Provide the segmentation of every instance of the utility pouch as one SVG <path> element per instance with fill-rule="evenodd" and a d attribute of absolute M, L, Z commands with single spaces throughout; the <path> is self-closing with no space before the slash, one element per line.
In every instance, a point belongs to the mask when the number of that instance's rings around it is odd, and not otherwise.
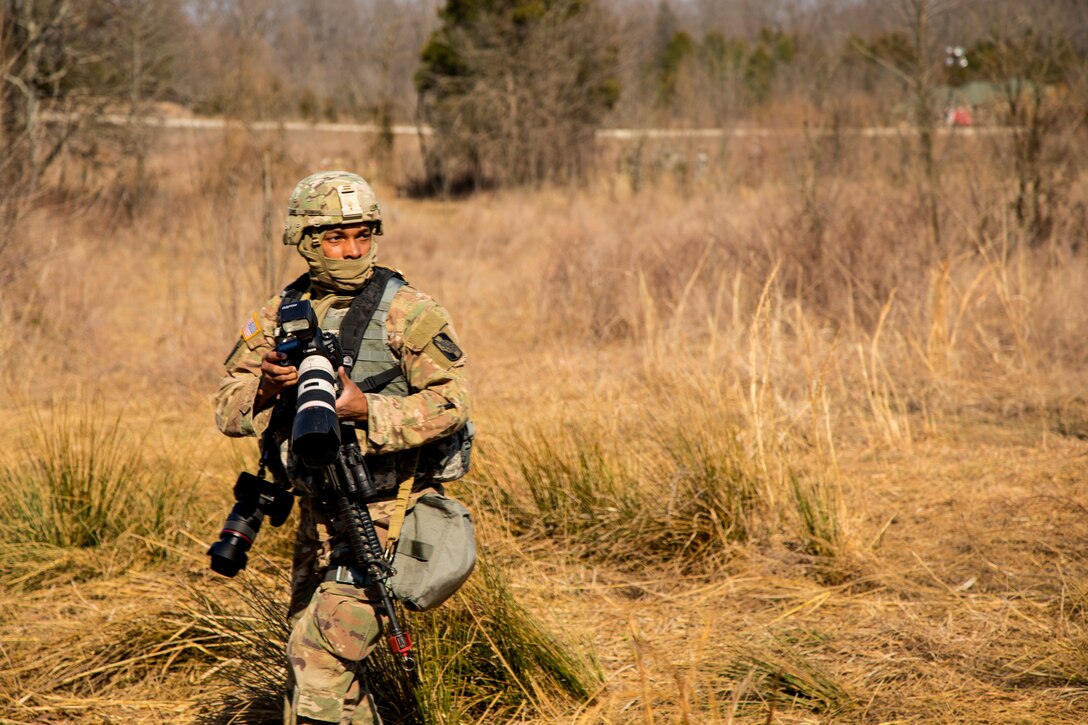
<path fill-rule="evenodd" d="M 393 564 L 396 574 L 388 582 L 389 590 L 412 611 L 425 611 L 439 606 L 460 588 L 472 572 L 476 562 L 476 550 L 473 525 L 470 512 L 458 501 L 438 494 L 424 494 L 406 515 L 393 559 Z"/>
<path fill-rule="evenodd" d="M 463 478 L 470 471 L 471 453 L 475 435 L 475 428 L 471 420 L 452 434 L 424 445 L 421 449 L 416 474 L 416 481 L 431 484 L 447 483 Z"/>

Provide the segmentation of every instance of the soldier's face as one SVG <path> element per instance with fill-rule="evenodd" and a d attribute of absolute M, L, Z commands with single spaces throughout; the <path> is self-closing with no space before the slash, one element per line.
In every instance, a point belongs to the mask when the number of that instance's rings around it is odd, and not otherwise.
<path fill-rule="evenodd" d="M 328 259 L 359 259 L 369 254 L 372 242 L 372 228 L 366 224 L 353 224 L 327 229 L 321 237 L 321 252 Z"/>

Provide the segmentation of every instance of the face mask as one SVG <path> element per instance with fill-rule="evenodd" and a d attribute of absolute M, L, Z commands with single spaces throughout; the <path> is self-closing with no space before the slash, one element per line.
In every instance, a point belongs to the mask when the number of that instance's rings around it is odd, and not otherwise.
<path fill-rule="evenodd" d="M 322 256 L 320 257 L 324 270 L 333 282 L 338 291 L 349 292 L 357 291 L 369 277 L 377 255 L 377 244 L 372 242 L 369 253 L 364 257 L 357 259 L 329 259 Z"/>
<path fill-rule="evenodd" d="M 369 277 L 376 259 L 378 243 L 372 240 L 369 253 L 360 259 L 328 259 L 321 252 L 319 238 L 307 234 L 298 246 L 299 253 L 306 259 L 315 294 L 328 293 L 339 295 L 356 293 Z"/>

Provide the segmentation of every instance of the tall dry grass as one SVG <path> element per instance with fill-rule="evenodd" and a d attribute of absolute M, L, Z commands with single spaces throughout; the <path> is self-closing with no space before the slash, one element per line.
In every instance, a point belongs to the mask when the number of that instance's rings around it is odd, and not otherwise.
<path fill-rule="evenodd" d="M 7 588 L 25 588 L 96 573 L 95 566 L 86 571 L 86 564 L 97 559 L 93 551 L 111 550 L 105 569 L 121 570 L 138 562 L 153 562 L 171 558 L 183 534 L 192 526 L 194 470 L 148 448 L 147 439 L 125 434 L 118 415 L 90 404 L 80 409 L 59 408 L 48 419 L 30 414 L 29 441 L 0 463 L 0 573 Z"/>
<path fill-rule="evenodd" d="M 895 139 L 829 142 L 801 138 L 734 142 L 710 150 L 706 169 L 671 167 L 646 145 L 635 191 L 630 162 L 607 166 L 588 188 L 498 192 L 455 203 L 399 199 L 386 169 L 378 189 L 388 227 L 379 254 L 450 308 L 470 360 L 480 435 L 475 473 L 453 491 L 472 503 L 499 586 L 481 576 L 462 604 L 422 621 L 436 716 L 423 720 L 738 721 L 774 718 L 863 721 L 915 717 L 928 706 L 937 719 L 999 719 L 1024 715 L 1018 692 L 1055 717 L 1076 721 L 1083 678 L 1083 558 L 1057 534 L 1088 542 L 1076 512 L 1077 439 L 1088 434 L 1083 394 L 1086 323 L 1083 142 L 1068 147 L 1072 168 L 1052 237 L 1040 245 L 1015 225 L 1007 155 L 996 138 L 943 138 L 942 248 L 929 247 L 909 160 Z M 100 204 L 32 214 L 3 253 L 20 272 L 0 290 L 0 353 L 23 362 L 0 371 L 10 404 L 3 432 L 35 453 L 8 456 L 4 479 L 23 513 L 4 518 L 4 547 L 39 552 L 39 564 L 11 564 L 3 604 L 13 609 L 66 585 L 78 593 L 114 584 L 119 599 L 145 597 L 169 618 L 135 617 L 109 635 L 148 643 L 147 660 L 76 633 L 53 638 L 47 609 L 1 673 L 4 718 L 52 717 L 94 703 L 149 720 L 162 711 L 123 704 L 183 684 L 183 717 L 234 715 L 261 702 L 274 710 L 271 680 L 243 693 L 227 673 L 256 640 L 199 639 L 193 629 L 245 615 L 205 606 L 199 620 L 176 613 L 183 598 L 168 587 L 134 588 L 133 579 L 181 577 L 202 591 L 223 593 L 222 583 L 202 576 L 203 549 L 226 513 L 234 471 L 255 461 L 252 442 L 229 442 L 212 431 L 209 397 L 239 326 L 275 287 L 302 271 L 300 260 L 268 242 L 268 210 L 278 213 L 293 181 L 317 167 L 368 168 L 364 145 L 328 138 L 259 137 L 237 130 L 171 135 L 148 162 L 155 179 L 131 224 Z M 95 401 L 102 411 L 38 444 L 25 426 L 27 406 L 52 411 L 58 391 L 71 402 Z M 488 635 L 532 616 L 577 648 L 488 641 Z M 283 567 L 290 533 L 262 531 L 255 567 Z M 263 637 L 262 667 L 276 652 L 274 605 L 244 622 Z M 177 440 L 170 485 L 158 493 L 152 469 Z M 125 547 L 119 541 L 169 552 L 105 567 Z M 534 650 L 564 672 L 528 682 L 542 660 L 511 661 Z M 31 522 L 63 520 L 66 539 L 46 542 Z M 604 685 L 582 669 L 583 656 L 598 660 Z M 85 669 L 59 647 L 95 653 Z M 1031 580 L 1031 566 L 1061 570 L 1055 578 Z M 52 651 L 45 670 L 30 663 L 36 649 Z M 966 666 L 970 644 L 987 650 Z"/>

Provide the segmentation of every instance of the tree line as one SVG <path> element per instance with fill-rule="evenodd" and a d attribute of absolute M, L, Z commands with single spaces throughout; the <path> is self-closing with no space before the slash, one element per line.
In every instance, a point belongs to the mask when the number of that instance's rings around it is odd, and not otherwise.
<path fill-rule="evenodd" d="M 594 130 L 603 126 L 724 126 L 741 123 L 788 124 L 831 118 L 843 125 L 910 121 L 925 127 L 941 115 L 934 90 L 983 80 L 1006 90 L 994 122 L 1045 125 L 1044 95 L 1056 89 L 1070 99 L 1064 108 L 1088 107 L 1088 4 L 1073 0 L 516 0 L 195 0 L 0 0 L 0 149 L 0 171 L 12 187 L 34 190 L 61 148 L 91 155 L 106 139 L 94 122 L 104 112 L 145 114 L 167 101 L 201 114 L 251 119 L 296 119 L 430 124 L 436 131 L 426 147 L 428 185 L 447 188 L 459 179 L 515 184 L 583 177 Z M 949 65 L 950 48 L 963 49 Z"/>

